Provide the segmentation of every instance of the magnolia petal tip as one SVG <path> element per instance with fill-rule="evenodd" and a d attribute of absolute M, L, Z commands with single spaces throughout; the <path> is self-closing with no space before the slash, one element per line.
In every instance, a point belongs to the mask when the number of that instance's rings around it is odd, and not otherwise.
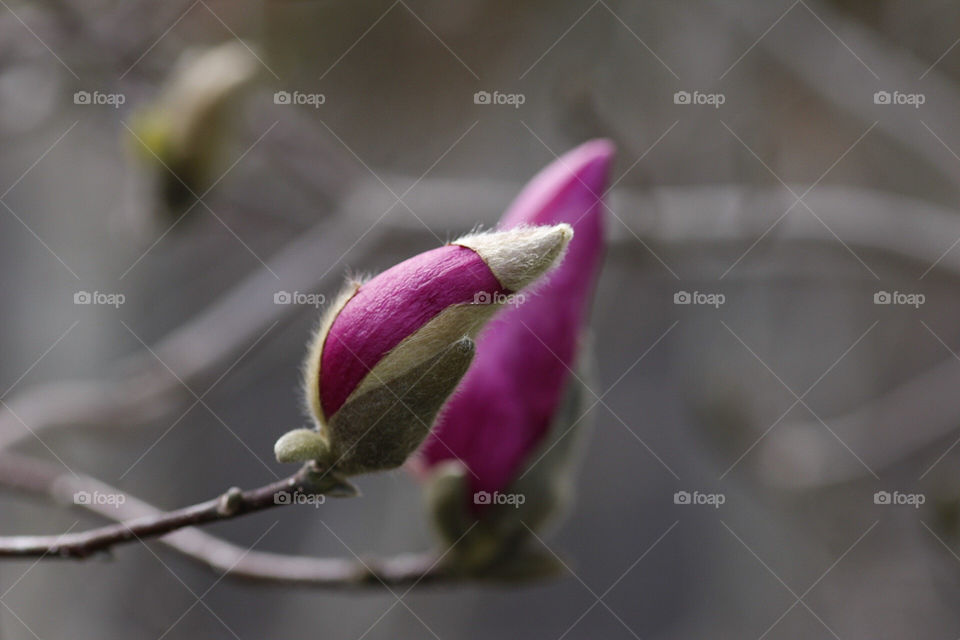
<path fill-rule="evenodd" d="M 550 224 L 565 219 L 571 220 L 576 228 L 581 228 L 584 221 L 589 219 L 587 212 L 596 207 L 603 208 L 602 200 L 609 186 L 609 179 L 616 153 L 616 147 L 611 141 L 604 139 L 595 139 L 586 142 L 560 156 L 536 175 L 518 195 L 503 216 L 500 223 L 501 228 L 510 228 L 525 224 Z"/>
<path fill-rule="evenodd" d="M 519 227 L 503 231 L 470 234 L 457 240 L 454 244 L 470 248 L 481 256 L 499 282 L 506 288 L 512 291 L 518 291 L 535 280 L 561 261 L 562 257 L 574 234 L 572 226 L 565 223 L 553 225 Z"/>

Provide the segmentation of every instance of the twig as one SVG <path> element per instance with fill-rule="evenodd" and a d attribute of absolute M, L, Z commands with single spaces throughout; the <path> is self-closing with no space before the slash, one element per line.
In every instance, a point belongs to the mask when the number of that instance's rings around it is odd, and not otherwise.
<path fill-rule="evenodd" d="M 442 556 L 433 553 L 405 554 L 383 559 L 366 558 L 362 561 L 342 558 L 321 558 L 256 551 L 228 542 L 189 525 L 159 538 L 159 542 L 192 560 L 232 579 L 256 582 L 322 588 L 351 588 L 409 586 L 458 579 L 441 562 Z M 169 521 L 172 515 L 186 510 L 166 513 L 137 498 L 90 477 L 72 475 L 45 461 L 15 454 L 2 454 L 0 458 L 0 484 L 32 495 L 42 495 L 61 503 L 74 504 L 100 516 L 131 525 L 135 522 Z M 273 507 L 273 491 L 289 491 L 289 479 L 244 494 L 257 493 L 259 508 Z M 77 505 L 73 496 L 79 492 L 124 497 L 109 504 L 92 501 Z M 44 540 L 58 542 L 44 557 L 63 557 L 63 549 L 70 536 L 44 536 Z M 188 509 L 219 507 L 223 497 Z M 238 516 L 238 512 L 228 516 L 219 516 L 209 513 L 207 522 Z M 4 547 L 10 538 L 0 538 L 0 548 Z M 142 540 L 142 535 L 121 541 Z M 83 558 L 87 555 L 67 555 L 74 558 Z M 268 503 L 261 504 L 265 495 Z M 160 535 L 155 529 L 151 535 Z"/>
<path fill-rule="evenodd" d="M 45 556 L 71 558 L 82 558 L 118 545 L 162 535 L 183 528 L 232 518 L 294 502 L 290 497 L 299 492 L 319 494 L 324 491 L 317 488 L 319 478 L 325 475 L 323 471 L 311 465 L 306 465 L 294 475 L 267 485 L 246 491 L 234 487 L 217 498 L 179 509 L 138 518 L 81 532 L 62 535 L 0 537 L 0 557 L 14 557 Z M 37 480 L 25 458 L 0 461 L 5 481 L 16 485 L 18 472 L 31 480 Z"/>

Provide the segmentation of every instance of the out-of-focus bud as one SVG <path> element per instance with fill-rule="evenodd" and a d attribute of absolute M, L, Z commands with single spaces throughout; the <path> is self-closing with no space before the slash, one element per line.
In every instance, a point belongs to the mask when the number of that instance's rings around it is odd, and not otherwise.
<path fill-rule="evenodd" d="M 286 435 L 277 442 L 276 453 L 282 461 L 318 460 L 324 465 L 346 475 L 397 467 L 423 442 L 444 404 L 466 372 L 474 356 L 473 337 L 510 296 L 537 279 L 559 262 L 573 235 L 570 225 L 558 224 L 471 235 L 406 260 L 365 283 L 352 283 L 331 306 L 312 342 L 305 365 L 304 387 L 308 407 L 320 430 L 311 436 L 299 430 Z"/>
<path fill-rule="evenodd" d="M 253 53 L 242 42 L 232 41 L 203 50 L 185 52 L 153 102 L 140 108 L 131 119 L 131 146 L 149 169 L 156 182 L 160 197 L 172 215 L 177 215 L 194 201 L 194 194 L 202 195 L 225 167 L 223 153 L 231 132 L 233 116 L 238 110 L 238 96 L 258 75 L 260 66 Z"/>
<path fill-rule="evenodd" d="M 568 152 L 538 174 L 517 198 L 501 220 L 501 229 L 520 225 L 570 223 L 576 234 L 561 265 L 548 275 L 524 304 L 503 310 L 479 336 L 477 358 L 415 460 L 415 468 L 428 478 L 428 499 L 440 534 L 449 543 L 460 540 L 450 554 L 461 569 L 490 575 L 506 571 L 535 551 L 528 543 L 530 530 L 544 525 L 567 501 L 571 492 L 573 447 L 585 423 L 584 379 L 589 377 L 586 365 L 589 359 L 578 355 L 603 252 L 603 197 L 614 152 L 611 143 L 597 139 Z"/>

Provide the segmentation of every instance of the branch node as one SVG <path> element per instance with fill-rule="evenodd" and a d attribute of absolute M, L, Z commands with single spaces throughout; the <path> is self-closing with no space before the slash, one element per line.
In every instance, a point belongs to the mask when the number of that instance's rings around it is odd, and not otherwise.
<path fill-rule="evenodd" d="M 231 487 L 220 497 L 217 509 L 218 514 L 227 517 L 234 515 L 239 511 L 243 503 L 243 492 L 237 487 Z"/>

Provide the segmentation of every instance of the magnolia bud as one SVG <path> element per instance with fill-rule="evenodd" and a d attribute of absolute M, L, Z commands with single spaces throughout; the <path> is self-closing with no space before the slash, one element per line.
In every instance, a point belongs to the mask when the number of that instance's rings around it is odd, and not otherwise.
<path fill-rule="evenodd" d="M 585 358 L 576 377 L 571 378 L 546 436 L 535 450 L 531 451 L 526 466 L 518 472 L 518 478 L 493 494 L 474 490 L 472 476 L 461 461 L 447 460 L 431 470 L 427 480 L 426 500 L 435 528 L 447 546 L 451 546 L 448 562 L 451 568 L 462 572 L 506 579 L 530 579 L 555 572 L 559 569 L 550 558 L 540 558 L 539 544 L 531 545 L 531 531 L 539 530 L 569 507 L 573 493 L 573 467 L 585 432 L 589 430 L 590 421 L 585 414 L 592 398 L 586 385 L 593 378 L 592 363 Z M 490 495 L 502 496 L 504 500 L 493 500 Z"/>
<path fill-rule="evenodd" d="M 474 353 L 473 338 L 509 296 L 531 283 L 559 262 L 574 233 L 568 224 L 472 234 L 455 242 L 408 259 L 367 282 L 350 284 L 332 305 L 313 340 L 305 365 L 304 387 L 308 407 L 320 429 L 316 437 L 289 434 L 278 442 L 277 453 L 287 460 L 301 460 L 312 455 L 323 455 L 323 462 L 346 475 L 400 466 L 426 437 L 442 407 L 468 369 Z"/>
<path fill-rule="evenodd" d="M 571 463 L 576 433 L 584 425 L 584 369 L 588 362 L 581 346 L 595 282 L 600 269 L 603 252 L 603 201 L 614 153 L 611 143 L 596 139 L 569 152 L 542 171 L 525 187 L 500 221 L 503 229 L 525 225 L 571 223 L 576 233 L 562 264 L 538 288 L 536 296 L 521 306 L 502 311 L 478 341 L 478 357 L 445 410 L 417 458 L 415 467 L 427 478 L 430 504 L 438 530 L 449 545 L 458 540 L 452 561 L 463 570 L 489 575 L 518 565 L 518 554 L 532 553 L 528 539 L 568 502 L 572 487 Z M 473 245 L 482 253 L 489 251 L 482 240 Z"/>
<path fill-rule="evenodd" d="M 171 213 L 177 213 L 210 187 L 223 168 L 222 153 L 230 132 L 232 116 L 237 109 L 236 96 L 257 77 L 261 65 L 246 44 L 232 40 L 199 52 L 189 50 L 183 54 L 176 68 L 167 80 L 156 100 L 135 112 L 131 121 L 132 147 L 151 170 L 158 183 L 160 194 Z"/>

